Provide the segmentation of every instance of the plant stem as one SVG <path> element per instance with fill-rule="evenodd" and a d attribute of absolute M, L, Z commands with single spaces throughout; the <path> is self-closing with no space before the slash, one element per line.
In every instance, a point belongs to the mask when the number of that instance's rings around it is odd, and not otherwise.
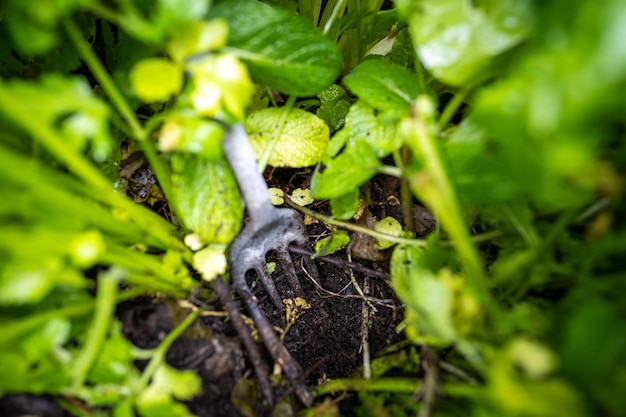
<path fill-rule="evenodd" d="M 455 114 L 473 87 L 471 86 L 460 89 L 456 92 L 452 98 L 447 104 L 440 116 L 437 124 L 439 130 L 443 130 L 447 125 Z"/>
<path fill-rule="evenodd" d="M 381 240 L 385 240 L 396 243 L 423 247 L 426 246 L 426 240 L 405 238 L 391 235 L 383 233 L 364 227 L 338 220 L 333 218 L 311 210 L 305 207 L 300 206 L 292 201 L 289 196 L 285 195 L 286 197 L 285 202 L 290 206 L 301 212 L 325 223 L 356 232 L 363 233 Z"/>
<path fill-rule="evenodd" d="M 414 174 L 410 179 L 414 191 L 428 204 L 452 238 L 460 255 L 468 277 L 476 286 L 482 286 L 484 279 L 484 273 L 479 254 L 471 239 L 468 229 L 464 221 L 455 191 L 449 179 L 439 151 L 436 135 L 436 127 L 434 123 L 434 107 L 430 99 L 423 94 L 417 100 L 413 110 L 414 116 L 409 120 L 410 126 L 406 129 L 407 137 L 407 143 L 411 148 L 414 155 L 419 155 L 426 170 Z"/>
<path fill-rule="evenodd" d="M 129 126 L 156 175 L 160 185 L 166 197 L 172 202 L 170 175 L 169 171 L 164 163 L 159 158 L 153 145 L 150 141 L 146 132 L 137 118 L 135 113 L 127 102 L 98 58 L 87 43 L 82 36 L 80 31 L 74 22 L 69 18 L 64 20 L 64 25 L 69 37 L 78 51 L 80 56 L 85 62 L 119 113 Z"/>
<path fill-rule="evenodd" d="M 414 246 L 425 247 L 427 244 L 426 240 L 418 239 L 405 238 L 378 232 L 374 230 L 351 223 L 345 222 L 319 213 L 299 205 L 292 201 L 290 196 L 285 193 L 285 202 L 291 207 L 324 223 L 371 236 L 381 240 L 385 240 L 396 243 Z M 492 231 L 484 233 L 470 236 L 470 241 L 474 243 L 482 243 L 496 238 L 501 236 L 503 232 L 497 231 Z M 453 242 L 447 241 L 440 242 L 442 246 L 451 246 Z"/>
<path fill-rule="evenodd" d="M 141 376 L 141 389 L 147 387 L 151 379 L 159 367 L 165 360 L 165 355 L 174 341 L 199 317 L 203 310 L 204 309 L 198 309 L 193 311 L 167 335 L 161 344 L 154 350 L 154 355 Z"/>
<path fill-rule="evenodd" d="M 323 25 L 323 34 L 327 35 L 332 26 L 337 19 L 345 12 L 346 4 L 346 0 L 329 0 L 325 8 L 320 21 L 320 26 Z M 331 11 L 329 15 L 329 10 Z"/>
<path fill-rule="evenodd" d="M 118 217 L 129 217 L 134 223 L 129 225 L 129 232 L 135 224 L 150 237 L 159 242 L 161 247 L 188 250 L 173 234 L 173 226 L 154 213 L 136 204 L 116 192 L 109 180 L 84 157 L 65 143 L 64 137 L 44 123 L 33 123 L 31 110 L 12 104 L 14 98 L 0 79 L 0 111 L 44 146 L 47 150 L 86 184 L 62 188 L 60 184 L 66 185 L 71 183 L 58 181 L 60 174 L 41 164 L 36 160 L 27 158 L 6 148 L 0 155 L 1 162 L 0 171 L 6 171 L 6 175 L 14 180 L 40 192 L 44 191 L 41 195 L 61 197 L 62 201 L 69 203 L 82 198 L 82 194 L 88 190 L 92 199 L 106 204 L 119 210 L 114 221 L 123 221 Z M 32 172 L 39 175 L 16 175 L 29 165 Z M 106 229 L 104 221 L 94 217 L 93 223 Z M 48 181 L 39 181 L 39 177 L 47 179 L 58 178 L 54 185 Z M 73 204 L 67 204 L 70 213 L 73 209 Z M 50 201 L 58 204 L 62 203 L 55 198 Z M 134 238 L 139 241 L 141 235 Z"/>
<path fill-rule="evenodd" d="M 87 334 L 86 341 L 75 362 L 73 372 L 73 387 L 78 392 L 83 386 L 86 376 L 94 363 L 100 351 L 109 330 L 110 324 L 114 313 L 118 283 L 123 279 L 125 272 L 122 268 L 115 267 L 103 273 L 98 278 L 98 289 L 95 302 L 93 319 Z"/>
<path fill-rule="evenodd" d="M 345 378 L 343 379 L 336 379 L 321 385 L 318 385 L 314 391 L 314 396 L 318 396 L 344 391 L 369 392 L 384 392 L 407 393 L 418 393 L 421 389 L 422 381 L 418 379 L 406 378 L 383 378 L 366 380 L 361 378 Z"/>
<path fill-rule="evenodd" d="M 50 320 L 56 318 L 67 318 L 75 316 L 82 315 L 94 310 L 95 302 L 91 301 L 81 304 L 73 305 L 52 311 L 45 311 L 27 316 L 26 318 L 19 320 L 3 322 L 2 334 L 0 337 L 0 347 L 6 343 L 14 343 L 17 339 L 30 332 L 45 325 Z M 145 289 L 141 289 L 133 288 L 117 295 L 116 303 L 126 301 L 145 293 Z"/>

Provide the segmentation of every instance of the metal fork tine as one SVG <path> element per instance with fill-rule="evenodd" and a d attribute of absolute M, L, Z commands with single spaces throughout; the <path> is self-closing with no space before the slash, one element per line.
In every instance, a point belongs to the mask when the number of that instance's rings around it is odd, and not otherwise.
<path fill-rule="evenodd" d="M 254 269 L 260 278 L 263 285 L 266 291 L 269 295 L 275 305 L 281 312 L 284 311 L 284 306 L 282 300 L 270 275 L 267 269 L 265 262 L 262 263 L 254 268 Z"/>
<path fill-rule="evenodd" d="M 276 254 L 291 286 L 296 296 L 301 297 L 303 296 L 302 290 L 300 286 L 299 281 L 296 274 L 295 268 L 289 253 L 281 250 L 277 250 Z"/>

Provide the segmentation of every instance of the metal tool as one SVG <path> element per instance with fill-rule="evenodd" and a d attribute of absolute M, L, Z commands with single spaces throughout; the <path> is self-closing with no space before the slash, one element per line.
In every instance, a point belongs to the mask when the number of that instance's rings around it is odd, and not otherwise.
<path fill-rule="evenodd" d="M 222 144 L 223 150 L 236 178 L 241 193 L 246 204 L 250 220 L 232 244 L 230 250 L 231 275 L 235 288 L 246 305 L 267 348 L 274 360 L 281 366 L 284 373 L 293 385 L 298 398 L 309 407 L 314 399 L 305 384 L 302 369 L 279 339 L 271 324 L 260 308 L 246 281 L 246 273 L 251 270 L 256 272 L 273 303 L 279 310 L 284 311 L 282 299 L 267 269 L 266 262 L 266 253 L 274 251 L 282 267 L 295 294 L 301 296 L 301 289 L 289 251 L 289 244 L 305 245 L 309 243 L 304 225 L 298 213 L 291 209 L 274 207 L 271 203 L 267 186 L 263 177 L 258 170 L 254 153 L 245 130 L 240 123 L 230 128 Z"/>

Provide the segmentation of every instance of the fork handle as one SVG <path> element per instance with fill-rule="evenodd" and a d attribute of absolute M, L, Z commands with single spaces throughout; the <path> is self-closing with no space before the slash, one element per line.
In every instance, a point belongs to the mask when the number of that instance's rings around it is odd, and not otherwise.
<path fill-rule="evenodd" d="M 262 174 L 258 170 L 255 155 L 246 132 L 242 124 L 238 123 L 230 129 L 222 143 L 222 147 L 236 179 L 241 193 L 243 197 L 253 224 L 262 225 L 271 218 L 275 208 L 272 204 L 269 196 L 268 189 Z"/>

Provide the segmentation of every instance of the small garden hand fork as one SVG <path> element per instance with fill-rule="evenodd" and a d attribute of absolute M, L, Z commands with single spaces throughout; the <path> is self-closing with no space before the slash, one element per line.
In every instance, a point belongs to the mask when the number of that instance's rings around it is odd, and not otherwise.
<path fill-rule="evenodd" d="M 243 126 L 238 123 L 229 130 L 222 144 L 226 157 L 232 168 L 249 213 L 250 221 L 232 244 L 230 249 L 231 275 L 235 287 L 245 303 L 268 350 L 274 359 L 282 368 L 284 373 L 294 386 L 296 394 L 305 405 L 311 406 L 313 399 L 304 382 L 304 378 L 301 368 L 279 339 L 271 324 L 260 308 L 246 281 L 246 274 L 250 269 L 255 271 L 273 302 L 279 310 L 284 311 L 283 302 L 269 274 L 266 264 L 266 254 L 270 251 L 275 251 L 278 258 L 292 288 L 297 296 L 301 296 L 301 288 L 288 250 L 291 243 L 302 245 L 309 243 L 303 223 L 297 212 L 291 209 L 274 207 L 271 203 L 266 183 L 258 170 L 253 150 Z"/>

